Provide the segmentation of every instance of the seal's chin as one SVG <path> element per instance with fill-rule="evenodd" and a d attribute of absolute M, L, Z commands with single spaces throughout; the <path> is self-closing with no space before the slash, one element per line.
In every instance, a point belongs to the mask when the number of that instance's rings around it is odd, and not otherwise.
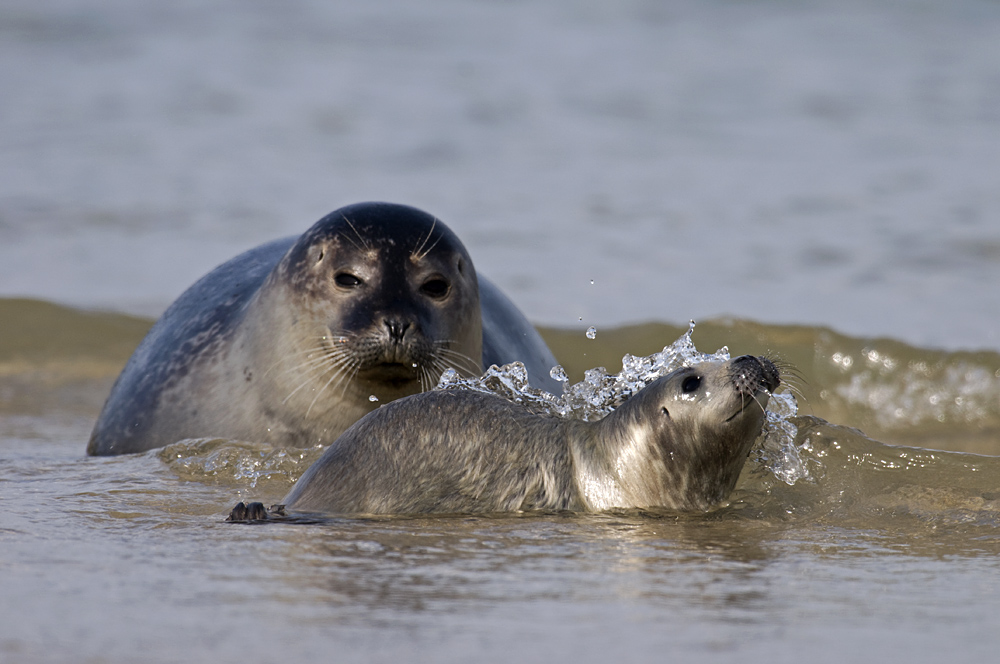
<path fill-rule="evenodd" d="M 742 415 L 751 407 L 758 407 L 762 410 L 765 410 L 765 406 L 767 401 L 768 393 L 760 391 L 756 391 L 751 397 L 744 397 L 740 406 L 734 413 L 725 420 L 726 424 L 732 422 Z M 764 403 L 761 403 L 760 399 L 763 394 L 765 399 Z"/>
<path fill-rule="evenodd" d="M 414 367 L 412 363 L 407 364 L 401 363 L 386 362 L 373 365 L 358 372 L 358 378 L 388 384 L 394 387 L 402 387 L 410 383 L 419 384 L 420 378 L 420 372 L 418 367 Z"/>

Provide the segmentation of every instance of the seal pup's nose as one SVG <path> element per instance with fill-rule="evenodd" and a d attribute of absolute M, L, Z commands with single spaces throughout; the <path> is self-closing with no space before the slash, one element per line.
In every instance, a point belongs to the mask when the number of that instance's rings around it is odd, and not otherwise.
<path fill-rule="evenodd" d="M 749 355 L 745 355 L 735 358 L 732 362 L 732 379 L 734 384 L 739 392 L 746 395 L 752 395 L 762 388 L 772 393 L 780 384 L 780 372 L 774 363 L 765 357 L 757 357 Z"/>

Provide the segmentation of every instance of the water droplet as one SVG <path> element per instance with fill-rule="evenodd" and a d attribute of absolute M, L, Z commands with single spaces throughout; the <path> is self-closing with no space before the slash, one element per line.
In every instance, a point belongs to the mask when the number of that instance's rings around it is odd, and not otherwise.
<path fill-rule="evenodd" d="M 595 282 L 592 278 L 590 281 L 591 286 L 592 285 L 596 284 L 595 283 Z"/>
<path fill-rule="evenodd" d="M 564 369 L 561 365 L 555 365 L 550 371 L 550 377 L 555 380 L 563 383 L 568 382 L 569 378 Z"/>
<path fill-rule="evenodd" d="M 593 326 L 592 326 L 587 329 L 586 334 L 587 338 L 590 339 L 595 339 L 597 335 L 597 331 L 595 327 Z"/>
<path fill-rule="evenodd" d="M 377 396 L 375 395 L 370 395 L 368 399 L 369 399 L 370 402 L 378 402 L 379 400 Z"/>

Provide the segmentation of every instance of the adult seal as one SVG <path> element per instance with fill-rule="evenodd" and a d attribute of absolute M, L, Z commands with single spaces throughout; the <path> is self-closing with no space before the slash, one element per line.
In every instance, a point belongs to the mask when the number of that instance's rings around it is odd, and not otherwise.
<path fill-rule="evenodd" d="M 464 376 L 480 375 L 484 366 L 522 361 L 535 385 L 554 390 L 548 371 L 556 362 L 541 338 L 520 312 L 494 285 L 478 275 L 462 242 L 440 220 L 415 208 L 385 203 L 363 203 L 335 210 L 301 235 L 261 245 L 219 266 L 188 289 L 162 316 L 136 350 L 116 382 L 93 431 L 87 450 L 91 456 L 141 452 L 192 437 L 221 437 L 296 446 L 333 442 L 348 426 L 381 404 L 434 387 L 442 371 L 452 367 Z"/>
<path fill-rule="evenodd" d="M 603 511 L 608 509 L 657 507 L 675 510 L 706 510 L 721 503 L 730 495 L 754 441 L 761 432 L 767 400 L 780 383 L 779 370 L 766 358 L 744 356 L 725 362 L 708 362 L 678 370 L 654 381 L 602 420 L 592 423 L 532 413 L 528 409 L 496 395 L 467 390 L 437 390 L 402 399 L 367 415 L 344 433 L 303 475 L 285 498 L 282 513 L 374 514 L 433 513 L 490 513 L 535 510 Z M 267 518 L 267 514 L 260 503 L 239 504 L 230 520 Z"/>

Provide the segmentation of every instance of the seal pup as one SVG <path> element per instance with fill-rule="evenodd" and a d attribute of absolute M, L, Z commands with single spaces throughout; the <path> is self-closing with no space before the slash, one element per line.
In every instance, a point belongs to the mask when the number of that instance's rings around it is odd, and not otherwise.
<path fill-rule="evenodd" d="M 548 375 L 555 361 L 545 343 L 516 307 L 494 285 L 478 275 L 463 244 L 440 220 L 415 208 L 387 203 L 363 203 L 337 209 L 300 235 L 259 246 L 216 268 L 183 293 L 151 329 L 120 374 L 95 425 L 87 450 L 92 456 L 140 452 L 194 437 L 224 437 L 300 447 L 332 442 L 349 426 L 378 405 L 434 387 L 442 371 L 452 367 L 464 376 L 479 376 L 486 365 L 525 362 L 534 385 L 553 390 L 557 384 Z"/>
<path fill-rule="evenodd" d="M 732 491 L 751 448 L 762 429 L 766 403 L 780 382 L 779 370 L 766 358 L 744 356 L 725 362 L 708 362 L 677 370 L 652 382 L 605 418 L 593 423 L 531 413 L 527 408 L 491 394 L 467 390 L 434 390 L 389 403 L 355 423 L 307 470 L 273 513 L 384 514 L 427 513 L 492 513 L 537 510 L 601 511 L 610 509 L 660 507 L 675 510 L 706 510 L 724 501 Z M 230 521 L 267 518 L 261 503 L 240 504 L 233 511 Z"/>

